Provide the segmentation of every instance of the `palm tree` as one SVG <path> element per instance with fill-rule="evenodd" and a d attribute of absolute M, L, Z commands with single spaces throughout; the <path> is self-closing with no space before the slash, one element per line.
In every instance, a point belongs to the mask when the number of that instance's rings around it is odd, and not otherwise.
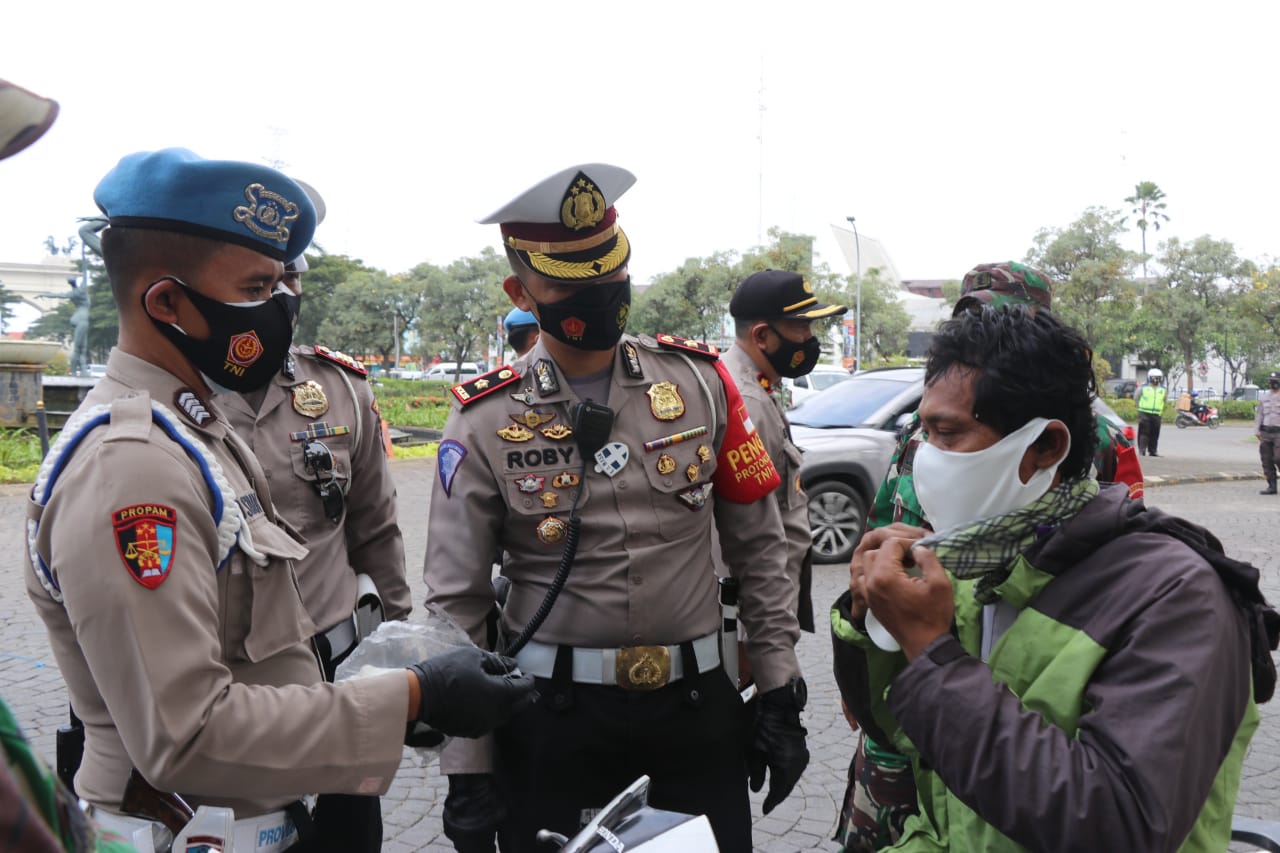
<path fill-rule="evenodd" d="M 1146 230 L 1151 225 L 1157 232 L 1160 228 L 1161 219 L 1168 222 L 1169 218 L 1163 211 L 1166 207 L 1164 192 L 1152 181 L 1144 181 L 1135 185 L 1135 194 L 1125 199 L 1125 202 L 1134 205 L 1133 212 L 1139 215 L 1137 224 L 1142 233 L 1142 262 L 1143 278 L 1147 278 Z"/>

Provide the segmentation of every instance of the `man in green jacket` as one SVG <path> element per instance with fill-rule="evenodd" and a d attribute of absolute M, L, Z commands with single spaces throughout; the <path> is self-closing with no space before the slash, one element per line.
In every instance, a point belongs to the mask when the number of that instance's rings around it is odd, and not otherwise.
<path fill-rule="evenodd" d="M 887 743 L 876 743 L 850 714 L 850 723 L 859 733 L 849 772 L 849 779 L 835 838 L 842 844 L 844 853 L 863 853 L 884 848 L 899 838 L 906 819 L 917 811 L 916 791 L 909 760 Z M 1017 262 L 976 264 L 964 277 L 953 315 L 987 306 L 998 309 L 1020 305 L 1035 310 L 1052 310 L 1052 282 L 1044 272 Z M 920 527 L 931 526 L 915 495 L 912 472 L 915 452 L 925 438 L 918 416 L 903 432 L 867 519 L 868 530 L 897 522 Z M 1096 450 L 1093 459 L 1093 474 L 1099 482 L 1124 483 L 1131 498 L 1143 494 L 1143 475 L 1130 440 L 1105 416 L 1095 413 Z M 838 616 L 833 613 L 833 625 L 838 629 Z"/>
<path fill-rule="evenodd" d="M 1258 592 L 1256 568 L 1226 558 L 1212 533 L 1129 500 L 1125 488 L 1100 488 L 1088 472 L 1096 436 L 1090 405 L 1095 389 L 1087 343 L 1045 311 L 989 307 L 961 314 L 941 328 L 931 347 L 920 414 L 929 438 L 914 455 L 914 495 L 938 532 L 897 524 L 867 533 L 854 555 L 849 592 L 833 615 L 841 687 L 855 716 L 879 743 L 890 744 L 910 759 L 919 791 L 919 814 L 909 817 L 895 849 L 920 851 L 1052 849 L 1225 850 L 1244 751 L 1257 724 L 1256 706 L 1274 691 L 1275 670 L 1266 646 L 1275 647 L 1280 619 Z"/>

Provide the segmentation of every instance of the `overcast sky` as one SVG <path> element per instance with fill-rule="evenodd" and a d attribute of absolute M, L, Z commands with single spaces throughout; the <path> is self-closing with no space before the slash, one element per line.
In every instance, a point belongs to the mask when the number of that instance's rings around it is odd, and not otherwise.
<path fill-rule="evenodd" d="M 0 166 L 0 262 L 38 262 L 45 235 L 70 236 L 77 216 L 92 214 L 94 184 L 126 153 L 177 145 L 211 158 L 283 161 L 285 171 L 318 187 L 330 211 L 316 238 L 323 246 L 394 273 L 426 260 L 440 265 L 498 243 L 496 227 L 473 222 L 547 173 L 598 159 L 627 167 L 639 180 L 617 205 L 633 246 L 632 276 L 640 282 L 715 250 L 748 250 L 771 225 L 816 236 L 819 254 L 836 272 L 848 272 L 830 231 L 854 214 L 861 233 L 880 238 L 904 278 L 957 278 L 976 262 L 1021 258 L 1040 227 L 1066 225 L 1090 205 L 1121 207 L 1137 181 L 1154 180 L 1167 194 L 1170 219 L 1158 236 L 1230 238 L 1246 258 L 1279 254 L 1275 43 L 1280 5 L 1260 2 L 804 2 L 447 2 L 92 2 L 5 3 L 0 76 L 61 101 L 62 115 L 43 141 Z"/>

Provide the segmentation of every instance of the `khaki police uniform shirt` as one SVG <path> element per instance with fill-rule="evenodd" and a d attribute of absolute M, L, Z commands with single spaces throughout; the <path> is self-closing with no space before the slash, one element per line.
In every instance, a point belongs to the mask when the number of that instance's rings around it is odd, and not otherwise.
<path fill-rule="evenodd" d="M 25 571 L 28 592 L 46 626 L 72 705 L 87 729 L 84 756 L 75 784 L 82 799 L 116 811 L 132 766 L 158 789 L 180 793 L 194 802 L 230 806 L 239 818 L 264 813 L 311 792 L 384 793 L 400 763 L 408 694 L 406 680 L 400 672 L 340 685 L 324 684 L 309 639 L 316 629 L 303 608 L 290 562 L 306 552 L 275 523 L 266 481 L 251 452 L 210 404 L 204 425 L 178 412 L 179 380 L 161 368 L 113 349 L 106 372 L 77 412 L 109 403 L 111 420 L 90 432 L 71 454 L 43 508 L 29 500 L 28 518 L 40 525 L 32 543 L 44 566 L 34 566 L 28 552 Z M 223 565 L 214 516 L 219 511 L 245 528 Z M 158 583 L 153 561 L 149 587 L 134 574 L 147 548 L 164 567 Z M 181 429 L 176 438 L 151 419 L 152 402 L 165 406 Z M 212 456 L 221 484 L 216 499 L 200 469 L 209 463 L 195 450 L 198 444 Z"/>
<path fill-rule="evenodd" d="M 293 376 L 282 370 L 269 382 L 257 411 L 241 394 L 219 394 L 214 399 L 239 435 L 250 445 L 265 471 L 277 512 L 298 531 L 310 553 L 294 564 L 305 606 L 318 628 L 325 631 L 352 614 L 356 593 L 356 573 L 369 574 L 379 592 L 387 619 L 405 619 L 413 606 L 405 572 L 403 539 L 397 521 L 396 494 L 382 442 L 380 421 L 367 377 L 316 354 L 315 348 L 295 346 L 291 349 Z M 338 522 L 329 521 L 315 486 L 316 475 L 307 469 L 303 458 L 304 432 L 326 445 L 332 453 L 336 480 L 345 495 L 345 512 Z"/>
<path fill-rule="evenodd" d="M 1260 430 L 1264 426 L 1269 428 L 1280 427 L 1280 391 L 1270 391 L 1260 396 L 1255 411 L 1255 432 Z"/>
<path fill-rule="evenodd" d="M 779 507 L 787 542 L 787 572 L 794 586 L 792 597 L 792 611 L 796 612 L 799 604 L 801 570 L 812 544 L 809 521 L 807 496 L 801 486 L 799 470 L 802 462 L 802 453 L 789 437 L 789 426 L 781 405 L 779 394 L 770 394 L 761 384 L 760 371 L 748 354 L 735 342 L 722 356 L 738 387 L 758 432 L 783 481 L 774 494 Z"/>
<path fill-rule="evenodd" d="M 424 574 L 428 603 L 440 604 L 480 645 L 485 643 L 485 617 L 493 605 L 491 566 L 494 553 L 507 552 L 503 573 L 512 581 L 503 626 L 513 634 L 524 628 L 542 601 L 560 562 L 565 540 L 554 532 L 567 523 L 574 495 L 580 490 L 581 539 L 568 581 L 535 639 L 543 643 L 595 648 L 676 644 L 715 632 L 720 626 L 717 584 L 711 558 L 712 527 L 717 527 L 728 570 L 740 580 L 740 616 L 748 631 L 747 653 L 761 690 L 779 687 L 800 673 L 794 649 L 799 632 L 790 604 L 793 586 L 786 573 L 786 546 L 775 500 L 739 504 L 710 495 L 699 508 L 680 497 L 709 487 L 727 425 L 726 391 L 712 361 L 659 348 L 653 338 L 624 337 L 614 357 L 607 404 L 615 414 L 609 441 L 626 445 L 630 461 L 612 478 L 595 471 L 591 460 L 580 484 L 581 458 L 573 436 L 556 437 L 572 426 L 572 412 L 579 400 L 541 342 L 512 365 L 521 379 L 451 412 L 440 451 L 440 468 L 431 501 Z M 442 773 L 487 772 L 491 769 L 490 738 L 454 741 L 442 756 Z M 670 420 L 659 419 L 648 391 L 661 382 L 673 383 L 685 411 Z M 708 434 L 649 453 L 642 443 L 701 426 Z M 663 455 L 672 459 L 668 474 L 658 469 Z M 540 389 L 538 363 L 550 379 Z M 628 371 L 628 346 L 633 354 L 635 371 Z"/>

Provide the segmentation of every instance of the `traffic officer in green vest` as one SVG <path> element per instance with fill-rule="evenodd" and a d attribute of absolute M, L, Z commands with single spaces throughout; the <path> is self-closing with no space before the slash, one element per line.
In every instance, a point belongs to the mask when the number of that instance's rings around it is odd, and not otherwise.
<path fill-rule="evenodd" d="M 1135 394 L 1139 412 L 1138 435 L 1137 440 L 1139 455 L 1159 456 L 1157 451 L 1163 411 L 1168 390 L 1163 385 L 1163 372 L 1157 368 L 1152 368 L 1147 375 L 1147 383 L 1139 387 Z"/>

